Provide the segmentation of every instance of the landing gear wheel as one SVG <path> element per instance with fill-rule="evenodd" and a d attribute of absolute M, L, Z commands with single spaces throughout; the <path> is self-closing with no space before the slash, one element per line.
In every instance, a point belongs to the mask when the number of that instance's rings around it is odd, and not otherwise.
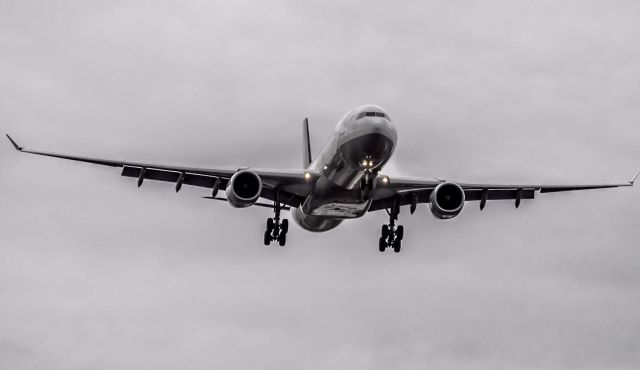
<path fill-rule="evenodd" d="M 275 225 L 274 220 L 273 218 L 268 218 L 267 223 L 267 231 L 271 232 L 272 231 L 273 231 Z"/>
<path fill-rule="evenodd" d="M 271 234 L 269 230 L 266 230 L 264 234 L 264 244 L 265 246 L 269 246 L 271 243 Z"/>
<path fill-rule="evenodd" d="M 379 240 L 379 251 L 381 252 L 385 252 L 387 246 L 386 239 L 381 237 Z"/>
<path fill-rule="evenodd" d="M 401 249 L 401 241 L 400 239 L 396 239 L 393 243 L 393 249 L 395 253 L 399 253 Z"/>
<path fill-rule="evenodd" d="M 269 245 L 273 241 L 277 241 L 280 246 L 285 246 L 286 242 L 286 236 L 288 232 L 289 226 L 289 221 L 286 219 L 282 219 L 280 218 L 282 207 L 280 200 L 280 192 L 275 188 L 275 197 L 273 207 L 274 217 L 267 220 L 267 229 L 264 235 L 264 241 L 265 245 Z"/>
<path fill-rule="evenodd" d="M 398 220 L 398 216 L 400 212 L 400 200 L 397 196 L 393 201 L 393 205 L 387 211 L 389 218 L 389 223 L 381 226 L 381 237 L 379 241 L 379 248 L 381 252 L 388 248 L 393 248 L 394 252 L 399 253 L 401 249 L 401 242 L 404 237 L 404 228 L 401 224 L 396 226 L 395 222 Z"/>
<path fill-rule="evenodd" d="M 286 233 L 281 233 L 279 237 L 278 238 L 278 242 L 281 247 L 284 247 L 286 243 Z"/>
<path fill-rule="evenodd" d="M 382 237 L 383 239 L 387 239 L 389 236 L 389 226 L 387 225 L 383 225 L 382 228 Z"/>
<path fill-rule="evenodd" d="M 399 225 L 396 230 L 396 238 L 399 240 L 403 240 L 404 232 L 404 227 L 401 225 Z"/>

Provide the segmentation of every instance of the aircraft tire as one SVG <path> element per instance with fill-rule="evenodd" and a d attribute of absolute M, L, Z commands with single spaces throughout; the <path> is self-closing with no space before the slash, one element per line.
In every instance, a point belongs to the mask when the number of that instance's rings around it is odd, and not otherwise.
<path fill-rule="evenodd" d="M 385 237 L 384 239 L 382 236 L 379 240 L 379 250 L 380 252 L 384 252 L 385 251 L 387 246 Z"/>
<path fill-rule="evenodd" d="M 387 239 L 389 235 L 389 226 L 385 224 L 386 225 L 382 225 L 382 229 L 381 234 L 382 232 L 382 237 L 383 239 Z"/>
<path fill-rule="evenodd" d="M 401 241 L 400 239 L 396 239 L 393 244 L 393 249 L 395 253 L 399 253 L 401 250 Z"/>
<path fill-rule="evenodd" d="M 404 227 L 401 225 L 399 225 L 396 230 L 396 238 L 399 240 L 403 240 L 404 232 Z"/>
<path fill-rule="evenodd" d="M 271 234 L 269 230 L 266 230 L 264 234 L 264 244 L 265 246 L 269 246 L 271 242 Z"/>

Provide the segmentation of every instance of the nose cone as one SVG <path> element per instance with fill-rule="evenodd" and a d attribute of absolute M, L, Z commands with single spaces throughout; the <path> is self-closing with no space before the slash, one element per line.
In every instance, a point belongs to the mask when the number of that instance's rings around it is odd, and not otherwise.
<path fill-rule="evenodd" d="M 362 168 L 369 169 L 379 167 L 388 161 L 394 149 L 394 142 L 385 135 L 378 133 L 370 133 L 351 140 L 343 149 L 344 156 L 353 168 Z"/>
<path fill-rule="evenodd" d="M 397 131 L 395 127 L 391 121 L 386 117 L 365 117 L 355 122 L 358 126 L 357 130 L 361 132 L 360 133 L 365 135 L 370 134 L 377 134 L 383 136 L 389 140 L 394 143 L 397 141 Z"/>
<path fill-rule="evenodd" d="M 390 120 L 386 119 L 382 122 L 376 124 L 380 126 L 379 132 L 384 135 L 388 138 L 394 143 L 396 143 L 397 139 L 397 131 L 395 126 Z"/>
<path fill-rule="evenodd" d="M 355 127 L 355 131 L 357 131 L 361 134 L 373 133 L 382 135 L 395 142 L 397 138 L 397 132 L 388 114 L 380 107 L 372 105 L 367 105 L 356 108 L 353 120 L 353 123 Z"/>

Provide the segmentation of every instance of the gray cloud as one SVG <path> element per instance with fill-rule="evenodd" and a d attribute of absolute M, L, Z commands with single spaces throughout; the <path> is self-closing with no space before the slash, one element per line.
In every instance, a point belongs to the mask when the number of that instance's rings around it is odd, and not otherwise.
<path fill-rule="evenodd" d="M 400 215 L 408 235 L 401 255 L 377 253 L 377 233 L 386 216 L 374 213 L 321 236 L 293 228 L 286 249 L 261 247 L 262 228 L 268 209 L 236 210 L 200 199 L 204 191 L 186 188 L 177 196 L 168 184 L 146 183 L 140 190 L 114 170 L 19 155 L 3 144 L 0 157 L 0 368 L 113 369 L 235 368 L 464 369 L 632 369 L 640 362 L 640 272 L 639 192 L 629 189 L 545 195 L 515 211 L 511 203 L 493 202 L 481 214 L 474 203 L 452 222 L 436 222 L 423 206 L 415 216 Z M 399 145 L 389 173 L 481 181 L 581 181 L 626 180 L 640 164 L 640 118 L 639 3 L 628 1 L 386 2 L 272 2 L 66 1 L 62 2 L 0 1 L 0 127 L 31 147 L 101 156 L 204 165 L 300 166 L 299 122 L 309 115 L 315 152 L 320 149 L 338 119 L 349 109 L 368 102 L 386 107 L 399 127 Z"/>

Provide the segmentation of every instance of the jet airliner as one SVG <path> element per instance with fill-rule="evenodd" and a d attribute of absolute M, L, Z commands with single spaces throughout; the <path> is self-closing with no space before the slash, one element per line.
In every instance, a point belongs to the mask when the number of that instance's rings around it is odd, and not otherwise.
<path fill-rule="evenodd" d="M 513 200 L 517 209 L 523 199 L 533 199 L 536 193 L 544 193 L 632 186 L 640 171 L 629 182 L 601 184 L 575 184 L 571 185 L 458 183 L 439 178 L 413 179 L 391 177 L 380 172 L 391 157 L 397 145 L 397 131 L 389 114 L 379 106 L 367 105 L 350 110 L 340 121 L 323 150 L 313 160 L 310 144 L 308 119 L 303 120 L 303 168 L 296 170 L 274 170 L 251 168 L 204 168 L 186 167 L 163 164 L 120 161 L 38 151 L 23 148 L 7 135 L 14 147 L 20 152 L 122 168 L 121 176 L 136 178 L 139 188 L 146 179 L 174 183 L 176 192 L 186 185 L 212 189 L 211 195 L 205 198 L 224 201 L 233 207 L 242 208 L 253 206 L 273 208 L 274 217 L 268 218 L 264 235 L 264 244 L 269 245 L 273 242 L 285 246 L 289 225 L 288 220 L 281 218 L 281 211 L 290 211 L 293 219 L 302 229 L 314 232 L 324 232 L 336 228 L 345 220 L 362 217 L 369 212 L 385 210 L 389 216 L 389 223 L 382 226 L 378 246 L 380 253 L 390 248 L 400 253 L 405 227 L 396 224 L 402 207 L 407 207 L 412 215 L 419 204 L 427 204 L 433 216 L 438 219 L 451 219 L 459 215 L 466 203 L 477 201 L 482 211 L 489 200 Z M 225 196 L 219 196 L 221 190 Z"/>

